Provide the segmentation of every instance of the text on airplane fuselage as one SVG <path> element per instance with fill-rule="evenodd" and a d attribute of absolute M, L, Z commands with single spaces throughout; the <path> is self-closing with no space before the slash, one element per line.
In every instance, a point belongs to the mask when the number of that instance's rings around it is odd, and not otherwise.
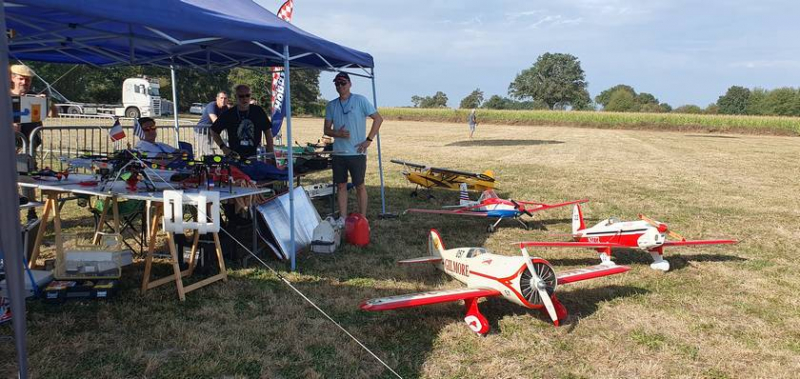
<path fill-rule="evenodd" d="M 466 264 L 460 262 L 454 261 L 448 259 L 444 259 L 444 268 L 446 272 L 450 272 L 464 276 L 469 276 L 469 266 Z"/>

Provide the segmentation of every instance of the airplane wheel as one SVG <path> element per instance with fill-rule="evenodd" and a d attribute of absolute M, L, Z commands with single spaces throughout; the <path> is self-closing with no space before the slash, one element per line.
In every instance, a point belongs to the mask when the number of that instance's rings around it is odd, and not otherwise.
<path fill-rule="evenodd" d="M 410 197 L 417 197 L 417 195 L 418 195 L 416 191 L 410 193 Z"/>
<path fill-rule="evenodd" d="M 530 230 L 530 226 L 526 221 L 524 224 L 524 228 L 526 231 Z"/>
<path fill-rule="evenodd" d="M 494 226 L 490 224 L 487 228 L 487 232 L 492 233 L 496 231 L 494 230 L 496 230 Z"/>

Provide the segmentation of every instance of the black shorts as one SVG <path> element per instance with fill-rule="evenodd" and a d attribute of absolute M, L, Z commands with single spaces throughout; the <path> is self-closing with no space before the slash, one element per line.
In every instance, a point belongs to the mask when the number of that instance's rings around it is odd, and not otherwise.
<path fill-rule="evenodd" d="M 332 159 L 333 183 L 348 183 L 348 171 L 352 179 L 352 183 L 355 185 L 360 185 L 364 183 L 366 167 L 366 155 L 354 155 L 344 156 L 334 155 Z"/>

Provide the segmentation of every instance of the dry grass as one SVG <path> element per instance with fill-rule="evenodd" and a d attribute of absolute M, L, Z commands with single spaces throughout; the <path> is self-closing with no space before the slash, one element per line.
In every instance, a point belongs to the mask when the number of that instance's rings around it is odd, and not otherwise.
<path fill-rule="evenodd" d="M 518 254 L 507 242 L 525 239 L 553 239 L 569 230 L 569 210 L 555 210 L 539 216 L 547 230 L 524 231 L 509 223 L 492 235 L 485 233 L 485 220 L 412 215 L 396 220 L 379 220 L 377 161 L 373 150 L 370 165 L 372 244 L 364 250 L 347 246 L 332 256 L 301 254 L 298 273 L 285 273 L 303 291 L 406 378 L 657 377 L 794 377 L 800 368 L 800 267 L 795 258 L 800 238 L 800 178 L 800 145 L 797 138 L 541 127 L 480 125 L 475 140 L 467 140 L 467 125 L 387 121 L 382 132 L 388 210 L 398 213 L 409 206 L 435 206 L 456 201 L 457 193 L 436 191 L 437 199 L 429 201 L 408 198 L 410 189 L 390 157 L 464 170 L 495 169 L 503 196 L 549 201 L 590 198 L 585 215 L 598 220 L 613 215 L 633 219 L 639 212 L 669 223 L 673 229 L 691 238 L 736 237 L 745 241 L 735 246 L 674 249 L 666 251 L 674 270 L 665 274 L 649 269 L 649 257 L 639 253 L 621 252 L 616 261 L 633 266 L 630 273 L 560 288 L 560 297 L 571 314 L 571 324 L 555 329 L 539 314 L 494 298 L 481 305 L 494 331 L 486 338 L 475 337 L 462 323 L 462 306 L 453 304 L 381 313 L 364 313 L 356 307 L 365 298 L 408 292 L 459 286 L 428 267 L 397 267 L 396 259 L 425 255 L 427 228 L 438 227 L 447 246 L 484 245 L 501 254 Z M 255 267 L 230 269 L 231 280 L 189 294 L 186 303 L 177 302 L 174 288 L 164 287 L 141 297 L 137 290 L 143 264 L 127 269 L 122 294 L 111 302 L 71 302 L 58 307 L 29 301 L 29 358 L 34 377 L 236 377 L 315 378 L 388 377 L 389 373 L 267 271 Z M 542 251 L 535 252 L 559 268 L 595 264 L 595 254 L 589 251 Z M 300 141 L 317 140 L 322 128 L 321 119 L 295 119 L 294 127 Z M 89 225 L 84 212 L 68 204 L 66 218 L 69 225 Z M 1 342 L 0 356 L 13 357 L 13 344 Z M 11 358 L 0 362 L 0 372 L 9 373 L 14 367 Z M 3 325 L 0 334 L 11 334 L 11 326 Z"/>

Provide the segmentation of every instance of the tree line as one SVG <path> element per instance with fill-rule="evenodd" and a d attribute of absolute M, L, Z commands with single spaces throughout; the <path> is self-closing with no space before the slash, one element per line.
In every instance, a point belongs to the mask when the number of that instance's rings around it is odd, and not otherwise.
<path fill-rule="evenodd" d="M 126 78 L 141 76 L 153 77 L 159 79 L 161 98 L 172 99 L 172 88 L 169 69 L 165 68 L 145 66 L 126 66 L 99 68 L 86 65 L 76 65 L 34 62 L 26 62 L 37 74 L 65 97 L 56 101 L 70 100 L 76 102 L 105 103 L 121 103 L 122 83 Z M 176 72 L 178 86 L 177 90 L 180 110 L 187 111 L 193 102 L 206 103 L 212 101 L 220 90 L 230 93 L 235 85 L 244 84 L 250 86 L 254 98 L 261 106 L 270 107 L 272 73 L 265 67 L 257 70 L 237 68 L 212 72 L 207 72 L 186 68 L 178 68 Z M 293 114 L 322 115 L 325 105 L 319 89 L 320 70 L 296 69 L 290 72 Z M 37 79 L 34 83 L 34 92 L 46 92 L 46 85 Z"/>
<path fill-rule="evenodd" d="M 661 102 L 652 94 L 645 92 L 637 92 L 631 85 L 619 84 L 604 90 L 592 100 L 587 89 L 588 85 L 584 72 L 577 57 L 569 54 L 557 53 L 546 53 L 538 57 L 531 67 L 519 73 L 508 86 L 508 97 L 494 95 L 485 100 L 484 92 L 477 88 L 460 101 L 459 108 L 465 109 L 478 108 L 490 109 L 533 110 L 547 109 L 552 110 L 598 110 L 616 112 L 676 113 L 754 115 L 800 116 L 800 89 L 787 87 L 770 90 L 759 88 L 750 89 L 739 86 L 732 86 L 715 102 L 703 108 L 693 104 L 682 105 L 674 108 L 665 102 Z M 434 96 L 412 96 L 412 106 L 416 108 L 447 108 L 447 95 L 439 90 Z"/>

